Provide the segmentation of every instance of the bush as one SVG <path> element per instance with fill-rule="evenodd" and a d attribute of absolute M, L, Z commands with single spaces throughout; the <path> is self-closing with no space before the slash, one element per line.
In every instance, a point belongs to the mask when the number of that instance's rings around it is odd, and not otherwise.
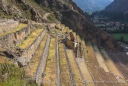
<path fill-rule="evenodd" d="M 21 85 L 28 86 L 38 86 L 34 83 L 29 83 L 29 81 L 24 80 L 26 79 L 25 72 L 24 70 L 12 64 L 6 63 L 2 63 L 4 64 L 0 64 L 0 86 L 23 86 Z"/>
<path fill-rule="evenodd" d="M 54 14 L 50 14 L 48 17 L 48 22 L 50 23 L 55 22 L 55 18 L 56 19 Z"/>

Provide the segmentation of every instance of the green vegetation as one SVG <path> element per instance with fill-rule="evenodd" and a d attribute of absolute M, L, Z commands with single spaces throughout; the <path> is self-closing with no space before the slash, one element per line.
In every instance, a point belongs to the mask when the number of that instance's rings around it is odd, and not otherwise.
<path fill-rule="evenodd" d="M 55 22 L 55 18 L 56 19 L 54 14 L 50 14 L 49 16 L 48 14 L 48 22 L 50 23 Z"/>
<path fill-rule="evenodd" d="M 115 39 L 121 41 L 121 37 L 125 38 L 124 39 L 124 42 L 128 42 L 128 33 L 114 33 L 113 35 Z"/>
<path fill-rule="evenodd" d="M 51 11 L 49 7 L 46 7 L 42 6 L 42 9 L 46 11 L 46 12 L 50 12 Z"/>
<path fill-rule="evenodd" d="M 4 14 L 4 13 L 0 8 L 0 18 L 4 18 L 11 19 L 13 17 L 10 15 Z"/>
<path fill-rule="evenodd" d="M 31 83 L 29 79 L 28 81 L 26 77 L 25 78 L 25 73 L 23 69 L 21 69 L 16 66 L 12 64 L 6 63 L 2 63 L 4 64 L 0 64 L 0 86 L 38 86 L 34 83 Z"/>

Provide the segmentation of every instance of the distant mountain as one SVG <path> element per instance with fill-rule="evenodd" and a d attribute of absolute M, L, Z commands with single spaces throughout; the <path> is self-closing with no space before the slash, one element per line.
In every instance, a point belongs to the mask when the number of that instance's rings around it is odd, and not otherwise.
<path fill-rule="evenodd" d="M 108 4 L 109 4 L 114 0 L 74 0 L 75 3 L 84 11 L 90 12 L 91 11 L 101 10 L 105 8 Z"/>
<path fill-rule="evenodd" d="M 109 11 L 118 12 L 127 12 L 128 10 L 128 0 L 114 0 L 112 3 L 105 8 L 105 11 Z"/>

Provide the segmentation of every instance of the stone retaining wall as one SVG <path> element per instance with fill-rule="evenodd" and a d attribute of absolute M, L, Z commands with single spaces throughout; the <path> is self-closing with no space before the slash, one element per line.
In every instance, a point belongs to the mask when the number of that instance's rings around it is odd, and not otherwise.
<path fill-rule="evenodd" d="M 26 37 L 30 34 L 32 29 L 34 29 L 30 26 L 26 26 L 28 27 L 23 28 L 18 31 L 11 33 L 8 34 L 0 37 L 0 50 L 12 49 L 10 48 L 14 47 L 22 42 L 25 38 Z"/>
<path fill-rule="evenodd" d="M 19 23 L 18 21 L 10 20 L 2 20 L 4 19 L 0 20 L 0 34 L 1 34 L 8 31 L 12 30 L 18 27 Z"/>
<path fill-rule="evenodd" d="M 19 66 L 23 66 L 27 65 L 30 61 L 35 52 L 42 40 L 46 32 L 46 29 L 44 29 L 41 33 L 33 42 L 28 48 L 25 49 L 27 50 L 24 50 L 21 56 L 17 58 Z"/>

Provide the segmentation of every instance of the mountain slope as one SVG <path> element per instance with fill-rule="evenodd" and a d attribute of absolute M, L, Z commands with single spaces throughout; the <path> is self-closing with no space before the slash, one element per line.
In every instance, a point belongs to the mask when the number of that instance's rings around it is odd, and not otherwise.
<path fill-rule="evenodd" d="M 122 12 L 128 11 L 128 0 L 114 0 L 114 2 L 113 2 L 105 8 L 105 11 L 109 11 Z"/>
<path fill-rule="evenodd" d="M 91 42 L 103 47 L 110 48 L 114 50 L 120 50 L 120 46 L 119 46 L 117 41 L 114 40 L 114 38 L 105 32 L 97 28 L 89 22 L 85 16 L 84 17 L 84 12 L 71 0 L 36 0 L 32 0 L 32 2 L 29 0 L 18 0 L 14 1 L 6 0 L 9 2 L 5 2 L 5 0 L 2 0 L 2 4 L 3 3 L 1 6 L 3 7 L 1 7 L 4 13 L 12 16 L 12 18 L 19 20 L 23 20 L 21 19 L 27 20 L 27 19 L 36 21 L 40 22 L 44 22 L 43 16 L 48 13 L 53 14 L 54 14 L 59 21 L 60 22 L 70 27 L 71 28 L 80 35 L 84 37 L 86 39 L 90 40 Z M 44 10 L 45 8 L 45 12 Z"/>
<path fill-rule="evenodd" d="M 82 36 L 86 39 L 92 40 L 91 41 L 91 42 L 96 44 L 100 46 L 107 47 L 105 48 L 110 48 L 114 50 L 119 50 L 121 49 L 117 41 L 114 40 L 114 38 L 105 32 L 97 28 L 87 20 L 85 16 L 84 17 L 83 13 L 72 0 L 69 0 L 68 4 L 63 4 L 61 1 L 57 0 L 43 0 L 42 2 L 41 0 L 42 6 L 45 6 L 54 8 L 53 11 L 54 9 L 54 13 L 56 16 L 61 22 L 62 23 L 68 26 L 73 29 L 73 31 L 77 32 L 78 34 Z M 62 16 L 57 16 L 60 15 Z"/>
<path fill-rule="evenodd" d="M 84 11 L 92 11 L 99 10 L 103 9 L 103 6 L 100 5 L 91 0 L 74 0 L 80 8 Z"/>
<path fill-rule="evenodd" d="M 74 3 L 75 1 L 77 5 L 84 11 L 93 11 L 100 10 L 104 9 L 107 5 L 111 3 L 113 0 L 74 0 Z"/>

